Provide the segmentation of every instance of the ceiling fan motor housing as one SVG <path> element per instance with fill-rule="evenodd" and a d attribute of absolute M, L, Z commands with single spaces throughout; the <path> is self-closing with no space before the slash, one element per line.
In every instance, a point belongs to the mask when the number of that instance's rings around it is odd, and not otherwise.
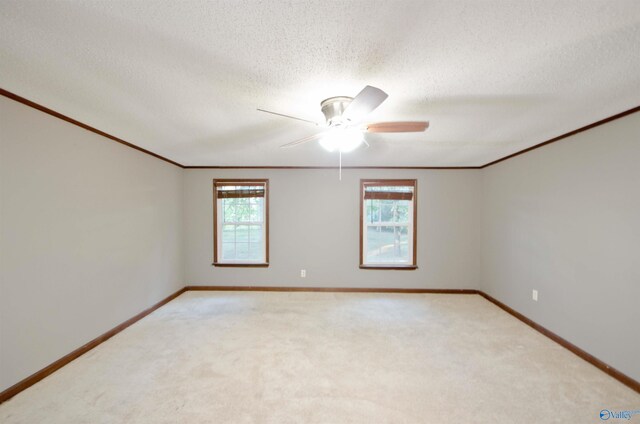
<path fill-rule="evenodd" d="M 328 98 L 321 102 L 321 109 L 324 115 L 329 126 L 339 126 L 345 124 L 344 119 L 342 116 L 343 113 L 346 109 L 353 99 L 352 97 L 340 96 Z"/>

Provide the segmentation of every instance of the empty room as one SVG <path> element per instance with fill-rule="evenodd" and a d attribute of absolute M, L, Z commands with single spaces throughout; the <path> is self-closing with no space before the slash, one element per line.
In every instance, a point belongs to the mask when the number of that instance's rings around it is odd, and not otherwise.
<path fill-rule="evenodd" d="M 206 0 L 0 0 L 0 420 L 1 424 L 150 423 L 436 423 L 640 423 L 640 3 L 636 0 L 383 0 Z"/>

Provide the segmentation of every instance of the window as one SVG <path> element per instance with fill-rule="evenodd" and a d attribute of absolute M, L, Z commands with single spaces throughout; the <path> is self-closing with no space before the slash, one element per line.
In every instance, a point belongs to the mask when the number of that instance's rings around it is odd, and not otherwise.
<path fill-rule="evenodd" d="M 416 208 L 417 184 L 416 180 L 361 180 L 361 221 L 360 267 L 378 269 L 416 269 Z"/>
<path fill-rule="evenodd" d="M 213 181 L 214 187 L 214 255 L 213 266 L 268 266 L 268 179 L 243 179 L 227 180 L 217 179 Z"/>

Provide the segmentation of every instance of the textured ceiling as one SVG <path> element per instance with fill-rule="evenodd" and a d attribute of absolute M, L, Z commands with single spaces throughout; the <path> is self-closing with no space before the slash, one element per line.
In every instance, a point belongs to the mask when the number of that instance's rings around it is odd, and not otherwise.
<path fill-rule="evenodd" d="M 370 148 L 361 148 L 343 157 L 344 166 L 478 166 L 640 104 L 640 0 L 389 1 L 171 1 L 0 1 L 0 87 L 185 165 L 223 165 L 318 166 L 337 165 L 337 156 L 312 143 L 289 150 L 277 146 L 314 133 L 313 125 L 256 112 L 259 107 L 322 122 L 319 101 L 335 95 L 353 96 L 366 84 L 381 87 L 390 98 L 370 116 L 371 120 L 429 120 L 432 126 L 423 134 L 369 134 Z"/>

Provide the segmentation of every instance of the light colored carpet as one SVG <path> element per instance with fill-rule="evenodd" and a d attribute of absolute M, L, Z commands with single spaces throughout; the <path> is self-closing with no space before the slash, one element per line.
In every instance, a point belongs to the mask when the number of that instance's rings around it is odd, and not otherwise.
<path fill-rule="evenodd" d="M 477 295 L 432 295 L 232 292 L 188 292 L 1 406 L 1 423 L 467 423 L 596 423 L 601 409 L 640 409 L 640 396 Z"/>

